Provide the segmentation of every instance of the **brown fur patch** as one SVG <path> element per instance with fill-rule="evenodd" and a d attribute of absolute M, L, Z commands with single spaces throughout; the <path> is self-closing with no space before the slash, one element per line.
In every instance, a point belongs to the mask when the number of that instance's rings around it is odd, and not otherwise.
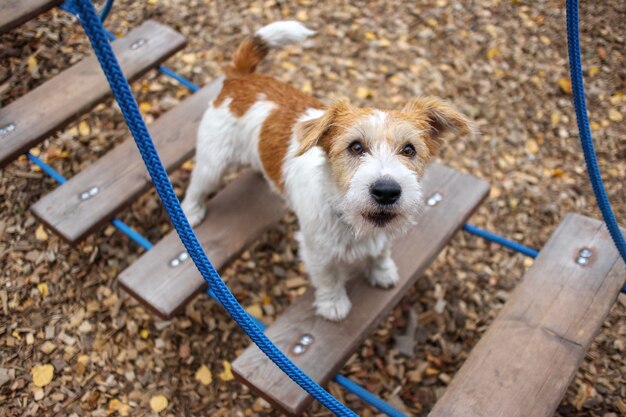
<path fill-rule="evenodd" d="M 225 70 L 227 77 L 241 77 L 252 73 L 255 71 L 256 67 L 269 52 L 269 47 L 263 39 L 257 36 L 254 36 L 243 41 L 234 54 L 230 63 Z"/>
<path fill-rule="evenodd" d="M 455 133 L 460 135 L 464 135 L 473 132 L 473 128 L 471 123 L 465 116 L 454 109 L 443 100 L 433 97 L 423 97 L 414 99 L 407 103 L 401 112 L 396 113 L 401 117 L 405 117 L 407 121 L 414 123 L 418 128 L 423 129 L 425 133 L 424 138 L 432 156 L 435 154 L 442 143 L 444 136 L 449 133 Z"/>
<path fill-rule="evenodd" d="M 263 94 L 266 100 L 274 103 L 278 106 L 269 115 L 261 128 L 259 147 L 259 154 L 266 175 L 280 191 L 283 187 L 282 168 L 296 121 L 303 112 L 310 108 L 320 108 L 324 107 L 318 100 L 272 77 L 255 74 L 250 74 L 243 77 L 227 78 L 219 95 L 214 101 L 214 105 L 218 106 L 228 98 L 232 100 L 228 108 L 238 117 L 242 117 Z"/>

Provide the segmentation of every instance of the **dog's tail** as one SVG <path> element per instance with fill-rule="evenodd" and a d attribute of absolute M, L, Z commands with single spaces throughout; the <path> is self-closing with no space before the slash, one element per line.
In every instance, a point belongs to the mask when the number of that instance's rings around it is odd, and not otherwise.
<path fill-rule="evenodd" d="M 238 77 L 253 73 L 256 67 L 272 48 L 278 48 L 291 43 L 298 43 L 315 33 L 297 21 L 278 21 L 265 26 L 261 28 L 252 36 L 242 42 L 233 56 L 231 62 L 226 69 L 226 73 L 227 77 Z"/>

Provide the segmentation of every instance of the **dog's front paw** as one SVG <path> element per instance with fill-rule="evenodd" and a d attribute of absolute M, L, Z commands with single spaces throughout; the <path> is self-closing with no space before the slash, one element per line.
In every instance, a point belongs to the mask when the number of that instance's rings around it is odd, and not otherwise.
<path fill-rule="evenodd" d="M 381 262 L 374 265 L 367 276 L 368 280 L 372 285 L 384 288 L 390 288 L 396 285 L 400 278 L 395 262 L 390 257 L 385 259 Z"/>
<path fill-rule="evenodd" d="M 351 302 L 346 293 L 342 294 L 342 295 L 330 298 L 315 299 L 316 314 L 328 320 L 337 322 L 346 318 L 351 309 Z"/>
<path fill-rule="evenodd" d="M 202 205 L 199 205 L 195 203 L 191 203 L 185 199 L 181 205 L 184 213 L 192 227 L 194 227 L 200 224 L 204 218 L 206 214 L 206 207 Z"/>

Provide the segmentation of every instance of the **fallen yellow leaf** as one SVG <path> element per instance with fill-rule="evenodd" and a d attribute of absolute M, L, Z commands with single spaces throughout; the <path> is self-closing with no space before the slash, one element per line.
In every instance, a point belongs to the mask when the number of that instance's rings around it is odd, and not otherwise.
<path fill-rule="evenodd" d="M 609 112 L 609 119 L 614 122 L 620 122 L 624 119 L 623 118 L 622 114 L 618 111 L 614 109 L 610 109 Z"/>
<path fill-rule="evenodd" d="M 373 97 L 373 93 L 372 92 L 369 88 L 361 86 L 359 86 L 356 93 L 359 98 L 363 99 L 367 99 Z"/>
<path fill-rule="evenodd" d="M 35 55 L 32 55 L 28 58 L 27 63 L 27 64 L 29 72 L 34 73 L 35 73 L 38 67 L 37 63 L 37 59 Z"/>
<path fill-rule="evenodd" d="M 147 339 L 149 336 L 150 335 L 149 330 L 145 329 L 142 329 L 139 333 L 140 337 L 143 339 Z"/>
<path fill-rule="evenodd" d="M 302 87 L 301 86 L 301 91 L 306 94 L 308 94 L 312 93 L 312 85 L 310 81 L 306 81 Z"/>
<path fill-rule="evenodd" d="M 590 76 L 594 76 L 598 74 L 599 72 L 599 68 L 595 66 L 593 66 L 589 68 L 589 74 Z"/>
<path fill-rule="evenodd" d="M 152 109 L 152 107 L 151 103 L 147 102 L 141 102 L 139 105 L 140 110 L 142 113 L 143 114 L 149 113 Z"/>
<path fill-rule="evenodd" d="M 186 53 L 188 54 L 184 54 L 181 59 L 184 63 L 189 64 L 191 65 L 196 63 L 197 62 L 197 58 L 195 54 L 193 53 Z"/>
<path fill-rule="evenodd" d="M 51 382 L 53 378 L 54 372 L 54 367 L 48 363 L 43 365 L 36 366 L 31 369 L 31 374 L 34 385 L 40 388 L 47 386 Z"/>
<path fill-rule="evenodd" d="M 49 293 L 49 289 L 47 283 L 41 283 L 37 285 L 37 287 L 41 295 L 45 298 Z"/>
<path fill-rule="evenodd" d="M 183 164 L 181 168 L 186 171 L 192 171 L 195 166 L 195 162 L 191 160 L 189 160 L 184 163 Z"/>
<path fill-rule="evenodd" d="M 224 371 L 219 374 L 219 378 L 223 381 L 230 381 L 234 379 L 234 377 L 232 373 L 232 368 L 231 363 L 225 360 L 223 361 Z"/>
<path fill-rule="evenodd" d="M 211 384 L 213 380 L 212 377 L 211 371 L 204 365 L 203 365 L 196 371 L 195 376 L 195 380 L 199 381 L 202 385 L 207 385 Z"/>
<path fill-rule="evenodd" d="M 565 78 L 561 78 L 563 79 L 559 79 L 558 84 L 562 92 L 569 95 L 572 95 L 572 86 L 570 80 Z"/>
<path fill-rule="evenodd" d="M 530 153 L 532 154 L 536 154 L 539 150 L 539 147 L 537 143 L 534 139 L 530 138 L 532 139 L 527 140 L 525 145 L 525 149 Z"/>
<path fill-rule="evenodd" d="M 41 241 L 47 241 L 48 239 L 48 235 L 43 225 L 39 225 L 35 232 L 35 236 L 36 240 Z"/>
<path fill-rule="evenodd" d="M 376 39 L 376 35 L 374 33 L 370 32 L 365 32 L 365 34 L 364 35 L 367 40 L 374 40 Z"/>
<path fill-rule="evenodd" d="M 263 318 L 263 312 L 261 306 L 258 304 L 253 304 L 246 308 L 247 313 L 253 317 L 257 319 L 259 319 Z"/>
<path fill-rule="evenodd" d="M 80 122 L 78 126 L 78 131 L 80 135 L 85 136 L 89 135 L 90 131 L 90 129 L 89 124 L 85 121 L 84 120 Z"/>
<path fill-rule="evenodd" d="M 150 406 L 153 411 L 158 413 L 166 409 L 168 405 L 168 400 L 165 396 L 161 395 L 155 395 L 157 396 L 153 396 L 150 400 Z"/>
<path fill-rule="evenodd" d="M 119 415 L 123 417 L 127 417 L 129 415 L 130 407 L 128 404 L 123 404 L 120 400 L 116 399 L 111 399 L 108 404 L 107 410 L 106 411 L 107 416 L 116 412 L 120 414 Z"/>
<path fill-rule="evenodd" d="M 500 51 L 496 48 L 491 48 L 488 50 L 486 55 L 489 60 L 493 60 L 496 57 L 500 56 Z"/>

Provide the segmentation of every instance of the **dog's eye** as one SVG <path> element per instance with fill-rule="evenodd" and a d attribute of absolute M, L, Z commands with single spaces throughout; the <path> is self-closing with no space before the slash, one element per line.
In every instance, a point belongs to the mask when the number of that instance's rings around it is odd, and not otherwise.
<path fill-rule="evenodd" d="M 408 144 L 404 146 L 401 152 L 401 153 L 403 156 L 411 158 L 411 157 L 415 156 L 416 152 L 416 151 L 413 145 L 409 144 Z"/>
<path fill-rule="evenodd" d="M 361 142 L 357 141 L 354 141 L 349 145 L 348 150 L 354 155 L 361 155 L 364 151 L 365 149 Z"/>

